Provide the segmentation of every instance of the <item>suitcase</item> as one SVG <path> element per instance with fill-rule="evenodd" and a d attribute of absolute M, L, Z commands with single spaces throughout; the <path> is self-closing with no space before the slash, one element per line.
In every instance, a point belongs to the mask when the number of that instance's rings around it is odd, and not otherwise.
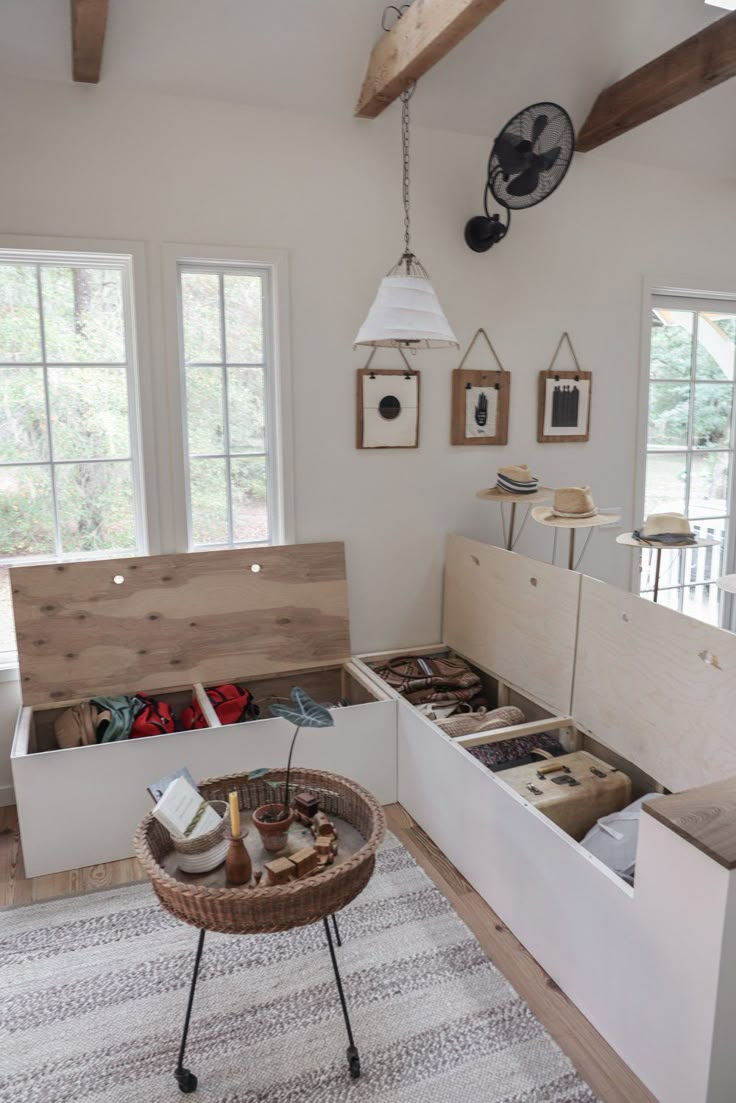
<path fill-rule="evenodd" d="M 599 818 L 621 810 L 631 801 L 631 780 L 625 774 L 585 751 L 577 751 L 548 761 L 536 762 L 505 770 L 499 777 L 517 793 L 579 842 Z"/>

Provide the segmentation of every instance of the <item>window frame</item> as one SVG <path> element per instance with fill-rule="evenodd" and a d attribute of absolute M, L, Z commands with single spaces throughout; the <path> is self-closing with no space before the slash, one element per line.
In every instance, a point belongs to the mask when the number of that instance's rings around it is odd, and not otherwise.
<path fill-rule="evenodd" d="M 637 460 L 635 474 L 634 499 L 634 513 L 637 523 L 644 518 L 647 462 L 648 456 L 651 353 L 651 313 L 657 307 L 694 312 L 722 311 L 736 314 L 736 292 L 703 291 L 657 286 L 645 280 L 643 289 L 640 368 L 638 402 Z M 734 400 L 732 406 L 730 446 L 725 449 L 693 449 L 690 440 L 687 446 L 652 450 L 655 454 L 686 453 L 693 455 L 721 452 L 729 452 L 729 497 L 726 517 L 727 537 L 723 550 L 723 574 L 732 573 L 736 568 L 736 364 L 733 383 Z M 720 626 L 733 630 L 736 617 L 736 603 L 732 595 L 722 592 Z M 629 586 L 632 592 L 640 594 L 641 569 L 640 556 L 631 556 Z M 685 590 L 689 588 L 686 581 L 679 582 L 674 586 L 660 586 L 661 590 Z M 685 578 L 684 556 L 681 563 L 678 579 Z M 691 374 L 683 383 L 693 386 L 693 378 Z M 695 397 L 691 395 L 691 408 Z"/>
<path fill-rule="evenodd" d="M 181 471 L 181 477 L 172 484 L 170 531 L 174 534 L 175 546 L 172 550 L 194 552 L 208 549 L 194 547 L 191 531 L 189 488 L 189 456 L 187 434 L 187 413 L 180 272 L 190 266 L 198 271 L 222 272 L 228 268 L 260 275 L 264 278 L 264 362 L 268 496 L 270 543 L 274 545 L 292 542 L 294 538 L 294 508 L 288 329 L 288 254 L 283 250 L 267 250 L 245 247 L 196 246 L 168 243 L 162 246 L 165 330 L 167 345 L 167 371 L 170 397 L 173 467 Z M 253 546 L 246 542 L 216 546 Z"/>

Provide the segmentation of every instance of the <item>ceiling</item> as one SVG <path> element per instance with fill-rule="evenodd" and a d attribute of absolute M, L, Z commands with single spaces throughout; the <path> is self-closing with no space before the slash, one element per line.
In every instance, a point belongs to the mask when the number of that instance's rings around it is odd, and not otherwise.
<path fill-rule="evenodd" d="M 372 44 L 379 35 L 383 0 L 111 0 L 101 81 L 107 86 L 157 90 L 168 94 L 229 100 L 256 106 L 351 116 Z M 492 137 L 511 114 L 534 100 L 555 99 L 568 108 L 579 127 L 600 89 L 726 13 L 699 0 L 508 0 L 424 78 L 413 102 L 413 119 L 420 125 Z M 603 147 L 600 153 L 667 167 L 736 178 L 736 132 L 732 123 L 736 101 L 736 83 L 733 79 Z M 69 5 L 56 0 L 0 0 L 0 74 L 65 83 L 71 80 Z"/>

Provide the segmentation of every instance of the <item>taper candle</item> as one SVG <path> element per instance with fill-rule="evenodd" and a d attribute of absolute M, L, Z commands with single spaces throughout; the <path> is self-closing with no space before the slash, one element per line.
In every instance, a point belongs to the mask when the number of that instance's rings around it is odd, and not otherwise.
<path fill-rule="evenodd" d="M 239 809 L 238 796 L 237 792 L 233 791 L 229 795 L 230 816 L 231 830 L 232 835 L 236 837 L 240 836 L 240 813 Z"/>

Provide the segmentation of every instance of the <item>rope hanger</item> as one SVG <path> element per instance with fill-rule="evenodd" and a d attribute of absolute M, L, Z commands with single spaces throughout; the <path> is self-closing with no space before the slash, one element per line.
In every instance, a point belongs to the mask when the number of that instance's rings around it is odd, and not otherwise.
<path fill-rule="evenodd" d="M 502 364 L 484 328 L 479 327 L 476 331 L 467 348 L 458 366 L 458 370 L 462 369 L 477 339 L 481 336 L 485 339 L 491 354 L 497 365 L 497 370 L 503 373 L 508 374 Z M 496 390 L 501 389 L 498 381 L 495 385 Z M 467 383 L 466 389 L 470 388 L 471 384 Z"/>
<path fill-rule="evenodd" d="M 578 374 L 575 375 L 575 382 L 579 381 L 579 375 L 581 371 L 580 365 L 568 332 L 565 330 L 560 338 L 554 354 L 547 370 L 547 374 L 553 374 L 554 364 L 566 340 L 573 360 L 575 364 L 575 369 Z M 559 382 L 559 375 L 555 374 L 555 380 Z"/>

